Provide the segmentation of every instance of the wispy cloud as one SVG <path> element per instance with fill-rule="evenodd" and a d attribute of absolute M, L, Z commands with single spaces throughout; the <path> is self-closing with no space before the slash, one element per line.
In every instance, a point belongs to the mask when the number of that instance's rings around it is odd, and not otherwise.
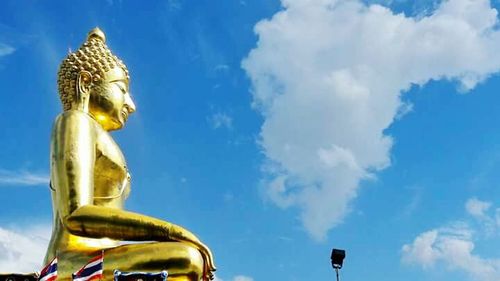
<path fill-rule="evenodd" d="M 180 0 L 168 0 L 167 2 L 167 6 L 170 11 L 178 11 L 182 9 L 182 4 Z"/>
<path fill-rule="evenodd" d="M 251 281 L 255 280 L 251 277 L 242 275 L 237 275 L 239 276 L 235 276 L 233 280 L 236 281 Z"/>
<path fill-rule="evenodd" d="M 0 186 L 4 185 L 5 186 L 9 185 L 10 186 L 30 186 L 47 185 L 49 182 L 49 175 L 42 173 L 35 173 L 23 170 L 19 171 L 12 171 L 0 169 Z"/>
<path fill-rule="evenodd" d="M 401 218 L 408 218 L 412 216 L 417 210 L 421 204 L 422 202 L 423 196 L 423 192 L 421 187 L 417 186 L 412 186 L 408 188 L 407 189 L 412 193 L 407 204 L 406 205 L 399 214 L 398 217 Z"/>
<path fill-rule="evenodd" d="M 229 70 L 230 69 L 229 65 L 225 64 L 219 64 L 214 67 L 215 71 L 225 72 Z"/>
<path fill-rule="evenodd" d="M 430 81 L 444 79 L 458 82 L 463 90 L 470 90 L 500 69 L 500 33 L 496 11 L 489 0 L 459 0 L 439 1 L 439 5 L 428 14 L 411 17 L 379 5 L 370 5 L 360 0 L 347 1 L 325 0 L 281 0 L 283 9 L 271 17 L 256 24 L 255 31 L 258 37 L 257 46 L 242 63 L 252 82 L 253 105 L 264 117 L 260 133 L 260 144 L 266 159 L 263 180 L 267 185 L 269 198 L 281 207 L 299 207 L 301 222 L 316 241 L 324 239 L 330 229 L 341 223 L 350 209 L 350 202 L 357 196 L 361 181 L 374 177 L 378 171 L 390 166 L 393 140 L 386 130 L 393 122 L 411 111 L 411 105 L 407 105 L 401 97 L 413 85 L 424 85 Z"/>
<path fill-rule="evenodd" d="M 232 117 L 227 114 L 222 112 L 219 112 L 214 114 L 207 119 L 211 126 L 215 129 L 224 128 L 228 129 L 232 129 L 232 124 L 233 120 Z"/>
<path fill-rule="evenodd" d="M 12 54 L 15 50 L 15 48 L 9 45 L 2 43 L 0 43 L 0 57 L 5 56 Z"/>
<path fill-rule="evenodd" d="M 476 242 L 481 234 L 489 235 L 492 231 L 498 232 L 498 225 L 494 226 L 489 223 L 485 224 L 484 221 L 493 222 L 498 215 L 498 208 L 495 215 L 488 215 L 487 213 L 492 203 L 482 201 L 475 198 L 470 198 L 465 205 L 466 212 L 476 221 L 481 222 L 474 228 L 464 220 L 453 223 L 424 232 L 417 236 L 412 243 L 402 246 L 402 261 L 407 264 L 413 264 L 421 266 L 424 270 L 430 270 L 438 265 L 442 265 L 451 270 L 457 270 L 465 272 L 471 276 L 473 280 L 486 281 L 496 281 L 500 280 L 500 258 L 491 257 L 487 258 L 482 257 L 474 252 Z"/>
<path fill-rule="evenodd" d="M 481 218 L 485 217 L 486 215 L 485 213 L 489 210 L 492 204 L 491 202 L 488 202 L 480 200 L 476 198 L 470 198 L 466 203 L 466 209 L 469 214 L 476 217 Z"/>
<path fill-rule="evenodd" d="M 243 275 L 238 275 L 229 280 L 234 281 L 253 281 L 255 280 L 251 277 Z M 222 281 L 224 280 L 216 276 L 215 279 L 215 281 Z"/>
<path fill-rule="evenodd" d="M 18 228 L 18 227 L 6 229 L 6 228 L 0 227 L 0 272 L 31 273 L 40 270 L 50 237 L 51 231 L 51 225 L 37 225 L 39 226 L 34 226 Z"/>

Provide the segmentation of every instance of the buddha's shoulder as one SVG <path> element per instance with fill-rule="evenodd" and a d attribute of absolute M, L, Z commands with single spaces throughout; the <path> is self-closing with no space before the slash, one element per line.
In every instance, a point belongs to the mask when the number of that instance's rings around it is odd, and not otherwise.
<path fill-rule="evenodd" d="M 94 130 L 96 126 L 95 120 L 90 117 L 87 113 L 77 110 L 69 110 L 60 114 L 56 119 L 54 123 L 54 129 L 56 130 L 63 129 L 69 126 L 71 127 L 76 126 L 76 128 L 86 128 Z"/>

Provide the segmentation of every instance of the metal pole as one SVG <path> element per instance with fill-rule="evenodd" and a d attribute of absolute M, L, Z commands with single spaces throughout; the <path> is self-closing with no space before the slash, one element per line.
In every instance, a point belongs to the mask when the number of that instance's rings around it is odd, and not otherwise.
<path fill-rule="evenodd" d="M 338 267 L 335 267 L 337 281 L 339 281 L 339 271 Z"/>

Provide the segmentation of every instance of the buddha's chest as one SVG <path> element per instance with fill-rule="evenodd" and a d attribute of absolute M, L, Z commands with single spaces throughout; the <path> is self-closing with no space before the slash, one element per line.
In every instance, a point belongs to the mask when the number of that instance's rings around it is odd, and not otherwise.
<path fill-rule="evenodd" d="M 107 132 L 101 131 L 98 135 L 96 145 L 96 155 L 94 169 L 94 199 L 95 203 L 104 205 L 113 204 L 121 204 L 125 196 L 128 192 L 129 186 L 129 177 L 125 159 L 119 147 Z"/>

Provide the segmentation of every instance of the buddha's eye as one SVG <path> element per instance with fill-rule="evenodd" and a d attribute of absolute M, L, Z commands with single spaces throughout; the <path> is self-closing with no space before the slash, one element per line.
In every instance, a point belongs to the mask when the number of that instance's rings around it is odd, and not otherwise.
<path fill-rule="evenodd" d="M 126 86 L 122 83 L 120 82 L 118 83 L 117 84 L 117 85 L 124 95 L 127 91 Z"/>

